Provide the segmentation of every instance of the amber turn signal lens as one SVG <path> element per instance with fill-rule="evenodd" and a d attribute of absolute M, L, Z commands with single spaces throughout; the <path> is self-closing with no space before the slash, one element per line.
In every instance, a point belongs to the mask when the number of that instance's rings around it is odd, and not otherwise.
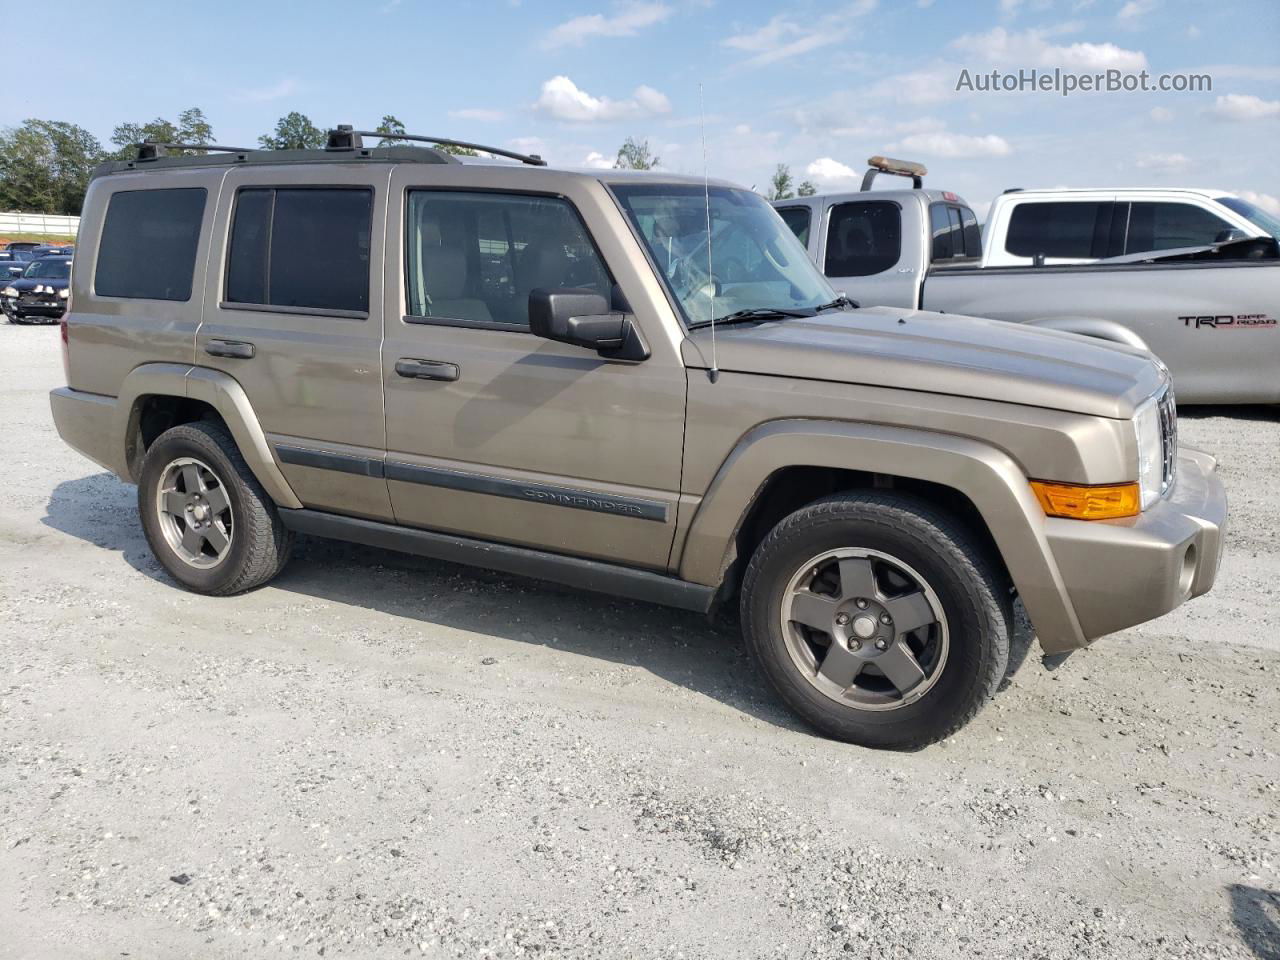
<path fill-rule="evenodd" d="M 1141 498 L 1139 483 L 1097 486 L 1066 484 L 1033 480 L 1029 483 L 1047 516 L 1087 520 L 1115 519 L 1136 516 L 1140 511 Z"/>

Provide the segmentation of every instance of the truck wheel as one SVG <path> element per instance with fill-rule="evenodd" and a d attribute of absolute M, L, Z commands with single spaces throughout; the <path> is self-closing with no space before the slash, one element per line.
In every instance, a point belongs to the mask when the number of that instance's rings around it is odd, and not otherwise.
<path fill-rule="evenodd" d="M 1008 663 L 1011 615 L 1002 572 L 967 530 L 920 499 L 889 493 L 869 492 L 831 496 L 784 517 L 756 550 L 745 575 L 741 597 L 743 631 L 748 648 L 774 689 L 793 710 L 826 736 L 870 747 L 912 749 L 946 738 L 970 720 L 995 691 Z"/>
<path fill-rule="evenodd" d="M 228 430 L 222 424 L 203 421 L 176 426 L 163 433 L 149 448 L 144 458 L 138 490 L 139 511 L 149 547 L 168 573 L 186 587 L 203 594 L 228 595 L 252 589 L 272 579 L 286 564 L 294 537 L 281 523 L 277 508 L 250 471 Z"/>

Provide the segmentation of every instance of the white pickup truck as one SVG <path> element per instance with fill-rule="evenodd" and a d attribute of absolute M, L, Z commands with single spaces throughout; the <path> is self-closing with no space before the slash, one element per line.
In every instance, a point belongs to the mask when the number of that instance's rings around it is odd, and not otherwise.
<path fill-rule="evenodd" d="M 860 191 L 776 201 L 775 207 L 837 289 L 860 303 L 936 311 L 1033 324 L 1111 340 L 1152 351 L 1171 369 L 1180 401 L 1196 403 L 1280 403 L 1280 275 L 1279 222 L 1243 199 L 1220 191 L 1081 191 L 1076 199 L 1063 198 L 1074 191 L 1006 192 L 993 206 L 984 241 L 971 208 L 953 192 L 923 189 L 924 167 L 874 156 Z M 880 173 L 911 178 L 911 190 L 871 190 Z"/>

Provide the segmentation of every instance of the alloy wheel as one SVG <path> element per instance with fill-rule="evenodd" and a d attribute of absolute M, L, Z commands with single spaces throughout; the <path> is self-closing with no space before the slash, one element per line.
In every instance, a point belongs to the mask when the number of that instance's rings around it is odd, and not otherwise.
<path fill-rule="evenodd" d="M 950 649 L 946 616 L 936 593 L 917 571 L 896 557 L 875 550 L 848 548 L 825 552 L 802 565 L 787 584 L 781 608 L 781 625 L 789 655 L 804 677 L 824 695 L 847 706 L 870 711 L 895 710 L 921 699 L 941 676 Z"/>

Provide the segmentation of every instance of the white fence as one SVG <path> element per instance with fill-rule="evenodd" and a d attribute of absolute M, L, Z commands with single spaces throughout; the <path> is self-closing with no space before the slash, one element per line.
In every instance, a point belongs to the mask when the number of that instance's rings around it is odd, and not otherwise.
<path fill-rule="evenodd" d="M 0 235 L 25 234 L 34 234 L 75 238 L 79 225 L 80 217 L 34 213 L 0 212 Z"/>

